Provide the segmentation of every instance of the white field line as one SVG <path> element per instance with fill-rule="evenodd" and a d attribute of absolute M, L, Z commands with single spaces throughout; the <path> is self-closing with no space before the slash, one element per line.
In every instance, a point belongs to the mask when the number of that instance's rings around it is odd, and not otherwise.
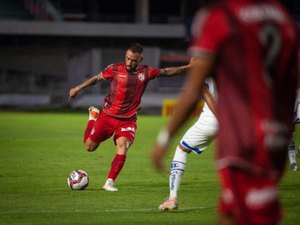
<path fill-rule="evenodd" d="M 113 209 L 85 210 L 78 209 L 70 210 L 50 210 L 52 209 L 46 210 L 30 210 L 24 209 L 4 211 L 0 211 L 0 215 L 11 214 L 20 214 L 18 213 L 25 214 L 29 214 L 34 213 L 32 214 L 43 213 L 75 213 L 73 212 L 80 213 L 110 213 L 129 212 L 159 212 L 159 210 L 155 208 L 140 208 L 138 209 Z M 195 207 L 179 208 L 178 210 L 174 210 L 177 211 L 183 211 L 198 210 L 211 208 L 213 207 L 203 207 L 199 206 L 201 207 Z"/>

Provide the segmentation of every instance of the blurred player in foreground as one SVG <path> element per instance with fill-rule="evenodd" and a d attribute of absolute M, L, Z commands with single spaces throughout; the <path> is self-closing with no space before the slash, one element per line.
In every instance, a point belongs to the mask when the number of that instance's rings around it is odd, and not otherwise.
<path fill-rule="evenodd" d="M 159 206 L 159 210 L 162 211 L 177 209 L 178 207 L 178 193 L 180 186 L 182 177 L 185 171 L 186 164 L 187 160 L 187 156 L 192 152 L 197 154 L 201 154 L 209 145 L 215 137 L 216 133 L 218 129 L 218 123 L 216 117 L 216 104 L 215 100 L 216 96 L 216 89 L 215 84 L 212 78 L 208 78 L 205 82 L 205 84 L 203 87 L 202 95 L 204 100 L 203 110 L 195 124 L 185 133 L 180 142 L 177 146 L 175 152 L 171 165 L 171 169 L 170 173 L 169 182 L 170 193 L 168 199 Z"/>
<path fill-rule="evenodd" d="M 295 149 L 296 151 L 295 134 L 295 129 L 290 140 L 288 148 L 288 154 L 290 163 L 290 167 L 292 171 L 297 171 L 298 168 L 296 160 L 296 156 Z M 295 106 L 295 122 L 294 120 L 295 126 L 300 123 L 300 88 L 298 88 L 297 92 L 297 96 Z M 297 156 L 300 156 L 300 146 L 298 146 L 297 151 Z"/>
<path fill-rule="evenodd" d="M 124 63 L 111 64 L 101 72 L 75 87 L 70 90 L 69 95 L 70 100 L 76 97 L 79 92 L 84 89 L 100 82 L 108 80 L 110 84 L 109 94 L 105 98 L 101 113 L 96 107 L 91 106 L 89 109 L 89 120 L 84 135 L 84 144 L 87 151 L 95 151 L 101 142 L 105 141 L 112 136 L 116 146 L 116 154 L 111 164 L 111 168 L 108 175 L 106 182 L 102 188 L 107 191 L 115 191 L 119 190 L 114 185 L 115 180 L 125 164 L 126 156 L 129 147 L 133 144 L 137 127 L 136 124 L 136 116 L 137 112 L 140 108 L 141 99 L 148 82 L 158 77 L 169 77 L 186 71 L 190 65 L 160 69 L 145 65 L 140 65 L 143 58 L 143 47 L 139 44 L 132 44 L 126 51 Z"/>
<path fill-rule="evenodd" d="M 153 163 L 158 169 L 162 169 L 162 159 L 167 153 L 170 140 L 187 119 L 200 97 L 200 90 L 206 78 L 213 70 L 216 78 L 218 93 L 217 116 L 219 124 L 219 129 L 217 141 L 216 161 L 221 187 L 220 200 L 218 210 L 219 214 L 218 225 L 278 225 L 282 218 L 281 208 L 279 198 L 278 184 L 286 167 L 287 155 L 287 148 L 293 129 L 293 112 L 298 76 L 298 51 L 296 25 L 283 7 L 276 0 L 228 0 L 216 2 L 211 6 L 200 11 L 194 19 L 192 30 L 194 39 L 188 51 L 191 55 L 198 58 L 193 63 L 171 121 L 159 133 L 156 144 L 153 149 L 152 158 Z"/>

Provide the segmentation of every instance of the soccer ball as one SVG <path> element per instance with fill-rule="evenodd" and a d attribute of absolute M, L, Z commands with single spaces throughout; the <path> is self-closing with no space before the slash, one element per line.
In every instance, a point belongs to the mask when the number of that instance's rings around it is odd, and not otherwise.
<path fill-rule="evenodd" d="M 69 175 L 67 180 L 68 184 L 69 187 L 73 190 L 81 190 L 85 189 L 88 185 L 89 183 L 89 179 L 88 175 L 85 171 L 81 170 L 73 170 Z"/>

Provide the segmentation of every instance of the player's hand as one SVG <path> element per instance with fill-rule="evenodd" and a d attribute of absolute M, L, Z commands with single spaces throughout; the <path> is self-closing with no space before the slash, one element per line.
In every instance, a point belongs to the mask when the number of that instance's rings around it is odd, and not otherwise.
<path fill-rule="evenodd" d="M 163 159 L 167 153 L 169 148 L 170 139 L 169 130 L 168 132 L 167 128 L 164 128 L 162 129 L 161 129 L 157 137 L 156 143 L 153 148 L 152 150 L 151 157 L 152 163 L 156 169 L 162 172 L 164 171 L 164 167 L 162 162 L 163 160 Z"/>
<path fill-rule="evenodd" d="M 152 150 L 151 157 L 152 163 L 157 170 L 161 172 L 164 172 L 164 167 L 162 162 L 169 149 L 170 141 L 170 134 L 167 128 L 164 128 L 160 130 L 157 136 L 156 143 L 153 148 Z"/>
<path fill-rule="evenodd" d="M 162 147 L 161 145 L 155 144 L 152 149 L 151 156 L 151 160 L 153 165 L 158 171 L 163 172 L 165 171 L 165 169 L 163 165 L 163 159 L 165 156 L 167 152 L 168 148 L 166 147 Z"/>
<path fill-rule="evenodd" d="M 70 88 L 69 95 L 69 101 L 70 101 L 74 98 L 76 97 L 79 92 L 78 88 L 76 87 L 71 89 Z"/>

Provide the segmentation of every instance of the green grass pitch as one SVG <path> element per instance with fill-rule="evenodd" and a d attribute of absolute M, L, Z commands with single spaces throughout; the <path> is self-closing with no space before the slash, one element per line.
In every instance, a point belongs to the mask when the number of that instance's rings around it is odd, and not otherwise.
<path fill-rule="evenodd" d="M 161 213 L 157 209 L 158 205 L 168 196 L 168 173 L 162 174 L 157 173 L 151 166 L 149 158 L 150 150 L 158 131 L 167 120 L 157 116 L 139 116 L 136 141 L 129 151 L 126 164 L 117 181 L 118 192 L 107 192 L 100 190 L 106 178 L 113 157 L 115 153 L 115 148 L 111 139 L 101 144 L 97 151 L 90 153 L 83 149 L 82 135 L 86 125 L 87 115 L 83 114 L 59 113 L 42 113 L 0 112 L 0 225 L 73 225 L 82 224 L 86 225 L 99 224 L 145 225 L 190 224 L 212 225 L 216 223 L 216 208 L 219 190 L 218 181 L 213 161 L 214 153 L 214 145 L 199 156 L 193 154 L 189 156 L 185 175 L 183 179 L 179 197 L 179 207 L 178 211 Z M 285 217 L 283 225 L 292 225 L 299 224 L 300 218 L 300 171 L 291 172 L 287 166 L 286 173 L 280 187 L 280 193 L 285 212 Z M 67 185 L 67 176 L 73 169 L 81 169 L 88 172 L 90 179 L 90 184 L 85 191 L 71 191 Z M 168 169 L 174 151 L 171 151 L 165 162 L 166 168 Z M 298 126 L 296 139 L 298 144 L 300 139 L 300 130 Z M 172 145 L 173 149 L 181 135 L 180 133 Z"/>

